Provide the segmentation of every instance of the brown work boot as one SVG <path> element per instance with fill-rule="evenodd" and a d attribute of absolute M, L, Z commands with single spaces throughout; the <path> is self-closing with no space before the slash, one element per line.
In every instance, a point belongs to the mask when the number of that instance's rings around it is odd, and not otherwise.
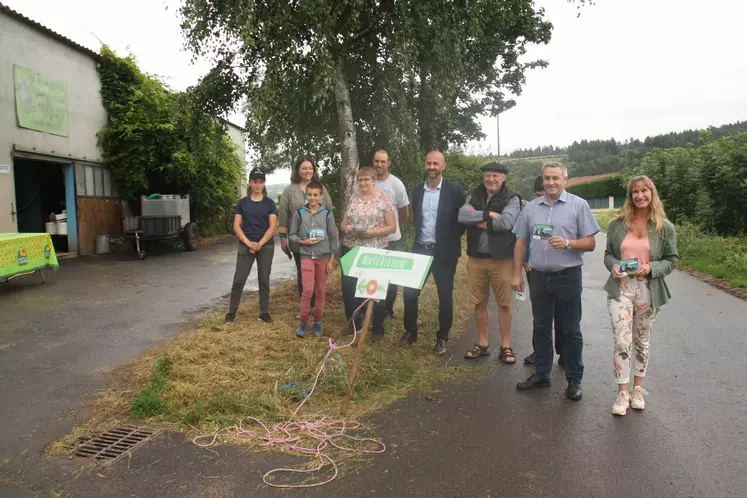
<path fill-rule="evenodd" d="M 441 338 L 437 338 L 436 344 L 434 348 L 434 354 L 437 356 L 441 356 L 445 354 L 446 352 L 446 340 L 445 340 Z"/>

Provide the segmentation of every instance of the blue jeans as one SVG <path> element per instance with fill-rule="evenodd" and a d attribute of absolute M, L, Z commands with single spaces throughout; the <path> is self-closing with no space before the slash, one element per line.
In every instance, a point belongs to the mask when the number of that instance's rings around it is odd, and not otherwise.
<path fill-rule="evenodd" d="M 566 355 L 565 360 L 566 379 L 581 381 L 583 376 L 583 341 L 580 325 L 581 315 L 582 265 L 555 272 L 543 272 L 535 269 L 530 272 L 532 310 L 535 324 L 536 360 L 536 376 L 549 379 L 553 362 L 553 317 L 560 319 L 565 338 Z"/>

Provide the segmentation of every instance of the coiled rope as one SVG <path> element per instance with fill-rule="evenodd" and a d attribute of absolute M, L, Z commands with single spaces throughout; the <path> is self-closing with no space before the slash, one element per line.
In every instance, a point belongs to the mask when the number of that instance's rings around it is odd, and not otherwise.
<path fill-rule="evenodd" d="M 221 429 L 213 434 L 204 434 L 194 438 L 193 443 L 199 447 L 206 448 L 215 445 L 221 436 L 239 442 L 253 442 L 262 448 L 275 447 L 283 451 L 295 452 L 312 456 L 319 460 L 319 465 L 313 469 L 277 468 L 263 474 L 263 482 L 269 486 L 277 488 L 311 488 L 325 485 L 333 481 L 338 475 L 338 465 L 327 452 L 333 448 L 348 453 L 380 454 L 386 452 L 386 445 L 376 438 L 359 437 L 349 434 L 350 431 L 356 431 L 362 427 L 360 423 L 341 419 L 331 419 L 325 416 L 303 421 L 294 421 L 298 413 L 314 392 L 330 356 L 334 353 L 344 370 L 338 351 L 353 345 L 359 333 L 355 325 L 355 317 L 368 302 L 366 299 L 355 311 L 346 326 L 352 323 L 353 336 L 350 342 L 338 346 L 330 337 L 327 351 L 323 357 L 311 388 L 287 421 L 275 424 L 270 427 L 255 417 L 247 417 L 240 419 L 237 425 Z M 324 481 L 307 484 L 278 484 L 269 479 L 278 474 L 311 474 L 319 471 L 328 464 L 333 467 L 333 475 Z M 345 446 L 344 441 L 369 444 L 372 448 Z M 287 389 L 298 389 L 302 392 L 307 392 L 295 381 L 283 387 Z M 303 446 L 303 440 L 315 441 L 315 445 Z"/>

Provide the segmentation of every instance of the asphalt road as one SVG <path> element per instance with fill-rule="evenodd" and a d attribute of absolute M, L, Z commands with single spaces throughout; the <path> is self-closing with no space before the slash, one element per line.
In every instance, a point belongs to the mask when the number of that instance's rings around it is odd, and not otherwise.
<path fill-rule="evenodd" d="M 150 347 L 174 336 L 180 327 L 206 310 L 213 309 L 230 290 L 235 264 L 235 243 L 228 241 L 203 247 L 194 252 L 179 250 L 150 251 L 147 260 L 140 261 L 130 252 L 62 261 L 57 272 L 45 271 L 47 283 L 42 283 L 39 275 L 20 277 L 0 286 L 0 428 L 0 496 L 5 496 L 1 481 L 15 481 L 20 474 L 26 482 L 39 464 L 41 452 L 52 441 L 69 431 L 78 419 L 65 415 L 92 397 L 110 381 L 108 374 L 116 366 L 133 360 Z M 295 277 L 295 266 L 277 247 L 271 277 L 274 281 Z M 253 270 L 245 287 L 246 291 L 257 290 L 256 274 Z"/>
<path fill-rule="evenodd" d="M 563 397 L 564 371 L 555 368 L 552 388 L 538 392 L 518 393 L 514 385 L 532 373 L 530 367 L 501 365 L 495 355 L 477 361 L 490 366 L 457 385 L 448 385 L 429 397 L 415 392 L 369 419 L 390 450 L 321 489 L 282 493 L 286 496 L 523 496 L 700 497 L 745 496 L 747 485 L 747 399 L 743 385 L 747 368 L 747 303 L 678 271 L 667 279 L 674 298 L 661 310 L 652 338 L 652 355 L 645 387 L 649 392 L 646 410 L 615 418 L 610 413 L 616 389 L 612 376 L 612 340 L 603 287 L 607 272 L 601 262 L 603 239 L 600 234 L 596 252 L 585 257 L 583 321 L 585 372 L 583 401 L 573 402 Z M 37 302 L 38 293 L 0 293 L 0 311 L 3 317 L 2 343 L 16 343 L 0 351 L 0 369 L 2 373 L 0 457 L 12 460 L 0 468 L 2 496 L 31 496 L 42 490 L 62 491 L 74 496 L 276 496 L 280 493 L 261 484 L 262 473 L 293 460 L 283 455 L 245 452 L 244 448 L 225 446 L 203 451 L 186 442 L 181 434 L 167 434 L 135 452 L 131 460 L 106 471 L 81 472 L 81 460 L 48 460 L 38 456 L 18 457 L 25 445 L 39 452 L 70 420 L 56 421 L 92 387 L 103 382 L 102 367 L 128 359 L 149 345 L 170 336 L 181 311 L 208 301 L 209 290 L 225 293 L 225 283 L 200 292 L 203 301 L 175 285 L 150 289 L 158 279 L 133 284 L 132 293 L 146 293 L 153 308 L 132 321 L 126 311 L 107 318 L 96 306 L 83 311 L 77 299 L 66 304 L 45 330 L 38 313 L 21 313 L 9 335 L 5 330 L 6 312 Z M 515 302 L 513 344 L 520 360 L 530 349 L 531 319 L 529 302 Z M 473 327 L 460 340 L 449 343 L 449 366 L 463 362 L 462 354 L 474 341 Z M 497 327 L 491 331 L 491 343 L 499 344 Z M 156 297 L 173 305 L 152 305 Z M 19 466 L 18 458 L 28 458 L 28 464 Z M 121 308 L 109 303 L 109 313 Z"/>

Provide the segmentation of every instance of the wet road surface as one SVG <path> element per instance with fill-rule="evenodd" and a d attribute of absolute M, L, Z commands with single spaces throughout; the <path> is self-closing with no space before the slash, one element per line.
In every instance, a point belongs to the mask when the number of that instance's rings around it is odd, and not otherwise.
<path fill-rule="evenodd" d="M 475 361 L 489 368 L 428 396 L 415 392 L 369 419 L 390 450 L 324 488 L 283 493 L 289 496 L 523 496 L 700 497 L 745 496 L 747 488 L 747 399 L 744 388 L 747 366 L 747 303 L 678 271 L 667 279 L 674 298 L 660 312 L 652 337 L 652 355 L 646 382 L 647 410 L 614 418 L 610 413 L 616 389 L 612 376 L 612 339 L 603 286 L 607 274 L 601 260 L 604 238 L 600 235 L 596 252 L 585 257 L 583 322 L 585 371 L 583 400 L 574 403 L 564 397 L 565 380 L 561 369 L 554 368 L 552 387 L 538 392 L 518 393 L 514 386 L 533 371 L 520 361 L 531 349 L 531 316 L 529 302 L 514 302 L 513 346 L 520 362 L 513 366 L 500 364 L 496 355 Z M 199 305 L 178 288 L 149 289 L 147 283 L 130 283 L 136 291 L 182 302 L 139 317 L 133 327 L 121 312 L 92 328 L 85 322 L 94 311 L 74 318 L 72 311 L 63 313 L 53 323 L 69 323 L 65 333 L 46 330 L 48 337 L 25 341 L 24 358 L 8 367 L 9 353 L 19 346 L 0 350 L 3 389 L 1 415 L 15 425 L 1 430 L 4 458 L 17 459 L 23 432 L 33 428 L 34 452 L 50 442 L 62 424 L 51 422 L 77 403 L 74 395 L 88 392 L 72 379 L 103 379 L 96 366 L 125 360 L 139 350 L 170 336 L 169 324 L 179 320 L 176 309 Z M 99 478 L 94 471 L 76 479 L 82 462 L 43 460 L 24 477 L 24 484 L 0 483 L 0 496 L 31 496 L 39 490 L 63 490 L 73 496 L 277 496 L 282 492 L 265 487 L 260 480 L 263 472 L 294 460 L 281 455 L 245 452 L 244 448 L 225 446 L 203 451 L 185 442 L 181 434 L 168 434 L 136 451 L 131 460 L 104 472 Z M 87 365 L 72 367 L 63 355 L 50 354 L 50 343 L 63 352 L 74 327 L 89 330 L 73 354 Z M 444 362 L 463 365 L 462 355 L 475 339 L 473 324 L 461 339 L 451 342 Z M 35 318 L 27 318 L 34 335 L 43 334 Z M 499 345 L 498 327 L 492 327 L 491 344 Z M 0 310 L 5 318 L 7 296 L 0 296 Z M 111 350 L 111 340 L 117 342 L 126 353 Z M 218 296 L 227 286 L 214 285 Z M 27 388 L 15 386 L 28 377 Z M 32 359 L 48 363 L 42 365 L 27 363 Z M 230 279 L 231 268 L 222 280 Z"/>
<path fill-rule="evenodd" d="M 130 251 L 62 261 L 58 272 L 45 271 L 47 282 L 43 284 L 38 274 L 17 278 L 0 286 L 0 432 L 0 465 L 0 476 L 6 480 L 20 468 L 33 468 L 41 452 L 52 441 L 69 431 L 76 419 L 65 416 L 68 411 L 78 407 L 107 385 L 109 372 L 116 366 L 133 360 L 150 347 L 170 338 L 188 321 L 213 308 L 229 293 L 236 261 L 234 241 L 226 241 L 211 245 L 204 245 L 194 252 L 167 250 L 150 252 L 146 260 L 140 261 Z M 295 277 L 295 266 L 277 247 L 273 264 L 272 281 L 285 280 Z M 257 290 L 256 271 L 252 271 L 244 291 Z M 0 497 L 4 494 L 0 483 Z"/>

